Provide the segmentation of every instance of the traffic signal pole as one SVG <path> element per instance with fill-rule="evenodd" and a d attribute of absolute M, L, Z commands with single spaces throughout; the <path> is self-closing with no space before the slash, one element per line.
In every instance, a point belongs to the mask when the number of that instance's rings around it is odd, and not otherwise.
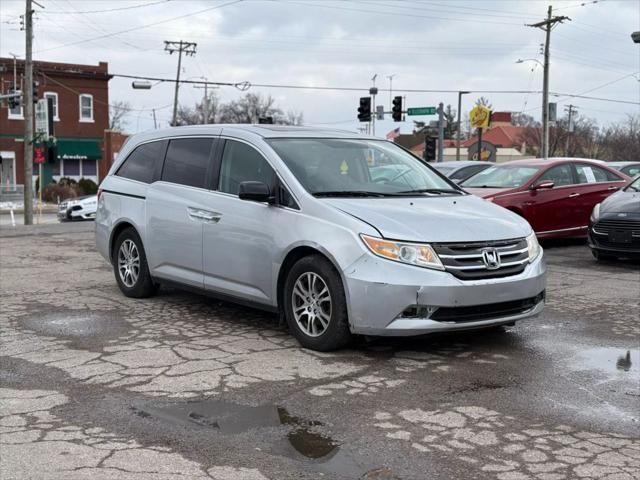
<path fill-rule="evenodd" d="M 23 100 L 24 122 L 24 158 L 23 162 L 24 168 L 24 225 L 33 225 L 33 74 L 32 51 L 33 29 L 32 20 L 33 11 L 32 6 L 32 0 L 26 0 L 26 5 L 24 21 L 25 29 L 25 81 L 23 87 L 24 91 Z"/>
<path fill-rule="evenodd" d="M 438 108 L 438 149 L 437 162 L 444 162 L 444 106 L 442 102 L 440 102 Z"/>

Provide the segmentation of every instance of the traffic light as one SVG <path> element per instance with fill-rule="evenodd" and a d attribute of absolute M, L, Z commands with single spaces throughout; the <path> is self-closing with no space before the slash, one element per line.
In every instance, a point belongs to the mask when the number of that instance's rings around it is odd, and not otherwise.
<path fill-rule="evenodd" d="M 435 137 L 425 137 L 425 141 L 424 160 L 429 162 L 430 161 L 436 161 L 436 141 L 437 141 Z"/>
<path fill-rule="evenodd" d="M 361 97 L 359 102 L 358 115 L 358 120 L 361 122 L 370 122 L 372 117 L 371 104 L 371 97 Z"/>
<path fill-rule="evenodd" d="M 38 101 L 39 92 L 38 90 L 39 84 L 39 82 L 34 80 L 33 83 L 33 102 L 35 105 Z"/>
<path fill-rule="evenodd" d="M 392 103 L 392 117 L 395 122 L 403 121 L 402 120 L 402 96 L 395 96 Z"/>

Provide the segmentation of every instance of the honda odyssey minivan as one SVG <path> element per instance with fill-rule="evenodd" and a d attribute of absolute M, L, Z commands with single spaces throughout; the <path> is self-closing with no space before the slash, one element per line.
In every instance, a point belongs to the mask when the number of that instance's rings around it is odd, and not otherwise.
<path fill-rule="evenodd" d="M 469 194 L 412 154 L 391 142 L 349 132 L 313 128 L 264 125 L 205 125 L 158 130 L 130 137 L 100 187 L 96 223 L 96 247 L 112 265 L 119 288 L 126 296 L 140 298 L 152 296 L 160 284 L 168 284 L 281 313 L 293 334 L 304 347 L 324 351 L 346 346 L 353 334 L 407 336 L 509 325 L 540 313 L 544 306 L 546 269 L 542 251 L 529 224 L 519 215 Z M 393 175 L 371 175 L 385 165 Z"/>

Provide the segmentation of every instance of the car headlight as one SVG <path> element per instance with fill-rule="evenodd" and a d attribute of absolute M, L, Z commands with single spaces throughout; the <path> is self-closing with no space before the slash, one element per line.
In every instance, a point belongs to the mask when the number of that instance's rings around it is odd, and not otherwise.
<path fill-rule="evenodd" d="M 537 257 L 541 250 L 540 246 L 537 239 L 535 232 L 532 232 L 526 239 L 527 245 L 529 262 L 532 262 Z"/>
<path fill-rule="evenodd" d="M 592 211 L 590 219 L 593 224 L 599 218 L 600 212 L 600 208 L 601 204 L 599 203 L 595 205 Z"/>
<path fill-rule="evenodd" d="M 361 237 L 365 244 L 373 254 L 384 258 L 402 263 L 433 269 L 444 270 L 444 266 L 431 246 L 427 244 L 412 243 L 392 241 L 361 234 Z"/>

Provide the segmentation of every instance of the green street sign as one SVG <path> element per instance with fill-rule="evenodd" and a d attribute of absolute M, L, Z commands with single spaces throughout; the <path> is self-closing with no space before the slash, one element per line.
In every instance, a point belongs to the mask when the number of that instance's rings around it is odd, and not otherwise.
<path fill-rule="evenodd" d="M 421 115 L 435 115 L 436 113 L 436 107 L 418 107 L 416 108 L 408 108 L 406 113 L 410 116 Z"/>

